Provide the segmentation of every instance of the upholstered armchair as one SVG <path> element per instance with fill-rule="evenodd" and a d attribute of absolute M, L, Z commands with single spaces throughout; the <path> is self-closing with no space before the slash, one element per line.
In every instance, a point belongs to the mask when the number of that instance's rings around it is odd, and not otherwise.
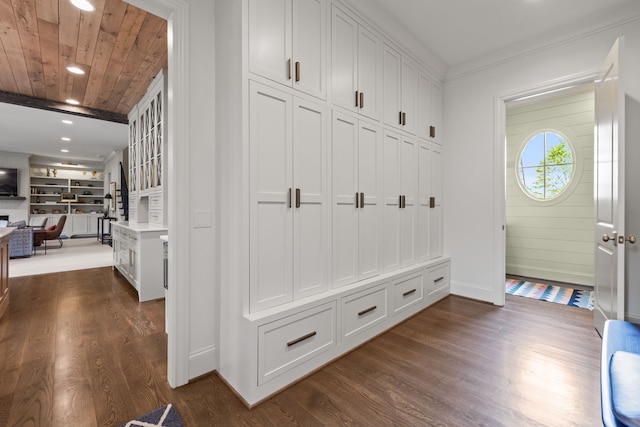
<path fill-rule="evenodd" d="M 62 215 L 59 219 L 57 224 L 48 228 L 41 230 L 33 230 L 34 242 L 33 240 L 34 252 L 35 252 L 37 247 L 41 246 L 44 241 L 45 255 L 47 248 L 47 241 L 54 240 L 58 240 L 59 244 L 58 248 L 61 248 L 63 244 L 63 241 L 60 237 L 64 227 L 66 221 L 67 215 Z"/>
<path fill-rule="evenodd" d="M 29 257 L 32 255 L 33 247 L 33 236 L 32 229 L 28 227 L 16 229 L 9 237 L 9 254 L 10 258 L 23 257 Z"/>

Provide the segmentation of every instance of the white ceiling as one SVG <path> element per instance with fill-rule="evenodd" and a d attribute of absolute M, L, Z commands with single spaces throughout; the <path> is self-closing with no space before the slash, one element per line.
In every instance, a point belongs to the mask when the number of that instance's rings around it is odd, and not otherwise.
<path fill-rule="evenodd" d="M 375 0 L 379 5 L 417 37 L 420 42 L 451 68 L 495 52 L 511 48 L 525 49 L 542 45 L 583 34 L 589 31 L 634 17 L 640 16 L 640 1 L 636 0 Z"/>
<path fill-rule="evenodd" d="M 560 40 L 571 38 L 612 24 L 640 16 L 640 1 L 636 0 L 374 0 L 411 33 L 429 50 L 450 68 L 471 63 L 489 55 L 506 57 Z M 127 126 L 98 120 L 0 103 L 0 151 L 30 153 L 72 161 L 84 160 L 95 161 L 127 146 Z M 63 116 L 67 116 L 75 123 L 69 126 L 61 123 Z M 68 144 L 60 140 L 64 135 L 73 139 Z M 69 149 L 69 153 L 59 152 L 63 148 Z"/>
<path fill-rule="evenodd" d="M 128 145 L 128 129 L 127 125 L 73 115 L 3 103 L 0 103 L 0 151 L 18 153 L 34 154 L 40 157 L 59 158 L 77 163 L 79 161 L 101 162 L 114 151 L 121 150 Z M 62 123 L 63 119 L 72 120 L 72 125 Z M 61 137 L 69 137 L 70 141 L 63 141 Z M 62 153 L 60 149 L 68 149 L 69 153 Z"/>

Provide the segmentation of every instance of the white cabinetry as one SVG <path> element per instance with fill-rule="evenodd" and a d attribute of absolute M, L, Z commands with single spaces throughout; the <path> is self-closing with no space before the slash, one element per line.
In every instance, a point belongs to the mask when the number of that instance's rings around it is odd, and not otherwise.
<path fill-rule="evenodd" d="M 315 294 L 327 289 L 327 253 L 328 247 L 326 138 L 327 128 L 325 107 L 300 99 L 259 83 L 250 82 L 250 115 L 251 211 L 250 240 L 251 244 L 250 291 L 251 311 L 258 311 L 298 298 Z"/>
<path fill-rule="evenodd" d="M 249 71 L 274 81 L 299 90 L 322 99 L 326 99 L 326 0 L 249 0 Z"/>
<path fill-rule="evenodd" d="M 379 119 L 381 74 L 381 43 L 379 37 L 361 25 L 354 19 L 334 5 L 332 11 L 332 100 L 334 104 L 364 115 L 373 119 Z"/>
<path fill-rule="evenodd" d="M 418 111 L 425 111 L 427 126 L 432 126 L 434 78 L 418 79 L 422 64 L 404 50 L 403 44 L 389 39 L 345 2 L 300 0 L 228 0 L 216 2 L 216 36 L 230 48 L 216 50 L 216 63 L 226 64 L 219 69 L 216 90 L 218 105 L 215 169 L 221 183 L 216 189 L 221 224 L 219 272 L 220 318 L 225 326 L 219 328 L 219 374 L 251 406 L 447 295 L 449 259 L 441 256 L 441 236 L 432 197 L 439 198 L 439 148 L 427 132 L 418 131 Z M 319 86 L 305 82 L 308 61 L 319 72 Z M 324 93 L 324 64 L 330 65 L 329 93 Z M 321 46 L 302 51 L 320 55 L 307 60 L 295 46 Z M 151 199 L 138 205 L 138 211 L 152 212 Z M 326 30 L 330 32 L 331 54 L 323 46 Z M 296 82 L 296 65 L 299 61 L 301 74 Z"/>
<path fill-rule="evenodd" d="M 417 105 L 418 67 L 408 56 L 404 55 L 398 50 L 384 42 L 383 47 L 383 112 L 385 124 L 398 128 L 413 134 L 416 134 L 417 119 L 416 115 Z"/>
<path fill-rule="evenodd" d="M 138 292 L 139 302 L 155 299 L 164 298 L 163 273 L 162 265 L 163 257 L 163 246 L 159 236 L 167 234 L 167 229 L 151 227 L 145 224 L 133 224 L 114 222 L 112 226 L 112 235 L 114 251 L 114 265 Z"/>
<path fill-rule="evenodd" d="M 380 127 L 365 121 L 360 121 L 348 115 L 334 111 L 332 128 L 333 214 L 333 260 L 334 286 L 340 286 L 377 275 L 380 269 L 380 256 L 381 240 L 380 236 L 382 204 L 381 189 L 382 133 Z"/>
<path fill-rule="evenodd" d="M 160 227 L 166 226 L 167 197 L 165 172 L 166 168 L 166 115 L 165 106 L 166 92 L 164 71 L 161 71 L 150 85 L 145 95 L 131 111 L 128 116 L 129 124 L 129 180 L 128 184 L 129 196 L 129 222 L 146 223 Z"/>
<path fill-rule="evenodd" d="M 420 138 L 427 139 L 437 143 L 441 144 L 442 123 L 442 93 L 440 84 L 429 76 L 425 71 L 419 69 L 418 82 L 418 102 L 417 125 L 417 134 Z"/>
<path fill-rule="evenodd" d="M 391 270 L 414 261 L 417 229 L 416 205 L 418 196 L 418 184 L 417 169 L 418 147 L 415 139 L 388 131 L 384 133 L 383 152 L 384 165 L 383 170 L 384 206 L 383 221 L 385 257 L 385 270 Z"/>

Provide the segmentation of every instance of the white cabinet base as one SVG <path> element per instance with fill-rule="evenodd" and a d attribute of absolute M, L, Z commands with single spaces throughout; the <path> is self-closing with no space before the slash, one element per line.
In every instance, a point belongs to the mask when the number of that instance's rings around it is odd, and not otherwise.
<path fill-rule="evenodd" d="M 132 285 L 137 291 L 140 302 L 157 299 L 165 298 L 165 289 L 163 285 L 163 246 L 160 236 L 167 234 L 167 229 L 151 227 L 147 224 L 130 224 L 122 223 L 112 223 L 112 234 L 114 253 L 114 266 Z"/>

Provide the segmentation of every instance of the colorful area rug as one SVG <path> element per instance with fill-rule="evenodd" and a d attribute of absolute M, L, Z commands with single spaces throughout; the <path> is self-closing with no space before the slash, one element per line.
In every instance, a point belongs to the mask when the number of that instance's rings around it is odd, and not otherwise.
<path fill-rule="evenodd" d="M 506 279 L 506 293 L 512 295 L 519 296 L 551 302 L 562 304 L 574 307 L 583 308 L 593 310 L 593 292 L 586 290 L 580 290 L 556 286 L 535 283 L 513 279 Z"/>
<path fill-rule="evenodd" d="M 120 427 L 183 427 L 182 421 L 178 413 L 172 405 L 167 405 L 133 420 L 121 425 Z"/>

